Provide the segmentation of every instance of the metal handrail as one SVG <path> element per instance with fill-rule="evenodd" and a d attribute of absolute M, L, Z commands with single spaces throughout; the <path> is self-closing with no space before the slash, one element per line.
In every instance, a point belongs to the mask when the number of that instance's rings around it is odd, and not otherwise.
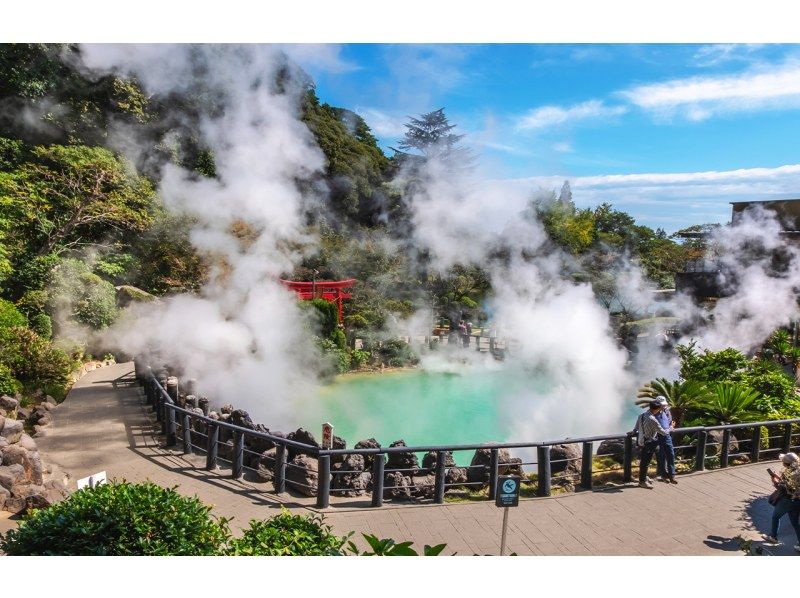
<path fill-rule="evenodd" d="M 327 508 L 330 494 L 347 490 L 342 488 L 331 489 L 332 477 L 360 471 L 337 471 L 331 469 L 331 458 L 349 455 L 385 455 L 409 453 L 437 453 L 437 467 L 419 469 L 435 470 L 435 484 L 414 484 L 412 488 L 434 487 L 434 502 L 443 503 L 445 489 L 457 486 L 485 486 L 486 482 L 447 483 L 445 477 L 448 471 L 455 468 L 467 470 L 482 469 L 488 478 L 489 498 L 494 498 L 498 474 L 504 468 L 535 464 L 537 468 L 537 496 L 550 496 L 550 481 L 565 475 L 551 475 L 551 465 L 583 461 L 580 473 L 580 486 L 585 489 L 592 489 L 592 474 L 623 470 L 624 482 L 631 482 L 632 476 L 635 432 L 534 442 L 483 443 L 454 445 L 398 446 L 373 448 L 327 449 L 229 423 L 178 405 L 149 368 L 147 374 L 139 378 L 145 381 L 148 401 L 152 403 L 169 445 L 178 444 L 176 431 L 180 430 L 186 454 L 193 448 L 205 451 L 207 456 L 206 469 L 214 469 L 217 459 L 231 463 L 234 478 L 241 476 L 243 470 L 255 471 L 243 463 L 244 454 L 259 456 L 258 452 L 244 445 L 247 437 L 269 441 L 279 448 L 273 460 L 275 471 L 275 492 L 282 492 L 286 484 L 310 488 L 314 486 L 285 478 L 287 469 L 309 470 L 286 461 L 289 448 L 316 458 L 318 464 L 317 477 L 317 507 Z M 695 461 L 695 470 L 702 470 L 709 459 L 718 458 L 720 467 L 728 467 L 730 459 L 749 456 L 757 461 L 762 454 L 767 455 L 783 449 L 779 447 L 760 448 L 763 440 L 783 439 L 784 444 L 792 448 L 792 426 L 800 423 L 800 418 L 679 428 L 672 430 L 672 434 L 696 434 L 696 444 L 680 445 L 675 449 L 690 449 L 696 446 L 696 455 L 680 461 Z M 623 450 L 615 453 L 623 459 L 622 466 L 595 470 L 592 465 L 594 442 L 624 440 Z M 381 506 L 383 499 L 383 491 L 405 487 L 384 486 L 384 474 L 411 471 L 416 468 L 387 469 L 384 459 L 375 459 L 372 468 L 373 477 L 372 506 Z M 489 465 L 446 466 L 443 458 L 447 452 L 490 450 L 491 461 Z M 499 462 L 500 449 L 537 449 L 537 462 Z M 730 454 L 731 430 L 753 429 L 752 437 L 736 440 L 750 446 L 749 451 Z M 550 452 L 553 445 L 583 445 L 582 456 L 551 459 Z M 762 435 L 761 427 L 771 428 L 784 425 L 784 432 L 778 436 Z M 225 460 L 217 454 L 219 446 L 226 444 L 233 450 L 231 458 Z M 191 433 L 207 438 L 206 447 L 194 445 L 189 441 Z M 185 428 L 183 424 L 195 421 L 206 423 L 208 434 L 195 430 L 192 425 Z M 721 442 L 709 442 L 708 432 L 724 431 Z M 233 438 L 221 443 L 218 435 L 221 430 L 228 431 Z M 706 448 L 720 446 L 719 453 L 714 456 L 706 455 Z M 169 385 L 178 399 L 177 386 Z"/>

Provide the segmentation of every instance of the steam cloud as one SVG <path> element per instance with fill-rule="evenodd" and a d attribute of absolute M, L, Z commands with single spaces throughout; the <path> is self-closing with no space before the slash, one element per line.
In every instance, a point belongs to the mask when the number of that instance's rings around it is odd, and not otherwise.
<path fill-rule="evenodd" d="M 178 295 L 157 304 L 138 305 L 110 333 L 109 340 L 129 354 L 154 356 L 182 368 L 184 377 L 195 378 L 199 389 L 218 401 L 229 402 L 274 426 L 287 424 L 297 419 L 301 397 L 313 395 L 315 357 L 302 325 L 302 318 L 294 297 L 277 283 L 281 272 L 290 271 L 301 256 L 296 247 L 308 240 L 303 229 L 303 208 L 309 196 L 300 192 L 298 181 L 308 180 L 324 167 L 324 158 L 308 129 L 296 115 L 298 83 L 281 73 L 287 92 L 277 94 L 273 87 L 279 69 L 286 66 L 277 53 L 267 47 L 160 46 L 84 46 L 88 66 L 136 74 L 148 92 L 163 94 L 201 89 L 223 107 L 214 115 L 201 118 L 202 137 L 214 153 L 217 179 L 201 178 L 173 164 L 165 167 L 159 191 L 167 207 L 192 219 L 191 244 L 215 260 L 210 279 L 199 296 Z"/>
<path fill-rule="evenodd" d="M 136 305 L 109 338 L 126 353 L 155 356 L 182 367 L 184 376 L 196 378 L 203 394 L 248 410 L 254 419 L 275 427 L 302 425 L 304 413 L 320 413 L 314 401 L 316 357 L 302 326 L 302 315 L 293 297 L 278 284 L 277 277 L 297 264 L 302 255 L 297 248 L 313 242 L 303 228 L 302 209 L 315 199 L 310 191 L 300 192 L 298 181 L 309 181 L 324 168 L 324 157 L 296 113 L 296 82 L 287 78 L 288 93 L 276 94 L 272 87 L 277 70 L 286 66 L 275 51 L 265 47 L 84 46 L 85 63 L 95 68 L 135 73 L 148 91 L 163 94 L 195 89 L 199 82 L 225 108 L 201 121 L 202 136 L 214 152 L 218 179 L 199 178 L 173 164 L 165 168 L 159 191 L 168 207 L 193 219 L 191 242 L 201 251 L 216 258 L 212 276 L 200 295 L 177 295 L 157 304 Z M 589 284 L 575 284 L 562 271 L 566 256 L 552 248 L 540 223 L 522 214 L 531 194 L 523 188 L 457 175 L 435 159 L 426 165 L 419 182 L 405 198 L 412 210 L 414 246 L 425 251 L 426 266 L 443 272 L 455 264 L 478 264 L 490 273 L 493 293 L 487 306 L 503 338 L 510 344 L 509 358 L 500 365 L 485 356 L 470 355 L 470 367 L 501 368 L 512 378 L 530 380 L 523 391 L 497 399 L 508 431 L 505 439 L 536 439 L 622 430 L 624 411 L 638 384 L 657 375 L 673 375 L 677 365 L 663 356 L 653 339 L 640 350 L 637 372 L 626 367 L 627 355 L 614 341 L 607 312 L 598 303 Z M 718 231 L 715 242 L 740 282 L 737 293 L 718 302 L 701 336 L 703 346 L 751 349 L 779 325 L 798 315 L 794 289 L 800 263 L 794 249 L 785 277 L 770 277 L 765 259 L 752 257 L 748 249 L 755 241 L 768 248 L 783 247 L 778 224 L 766 214 L 748 215 L 738 227 Z M 626 263 L 616 274 L 618 293 L 635 308 L 644 309 L 651 301 L 651 293 L 637 265 Z M 701 314 L 687 296 L 676 296 L 666 305 L 679 317 L 699 319 Z M 435 370 L 445 368 L 446 352 L 424 358 L 422 366 Z M 405 324 L 410 330 L 425 326 L 431 315 L 421 312 Z"/>

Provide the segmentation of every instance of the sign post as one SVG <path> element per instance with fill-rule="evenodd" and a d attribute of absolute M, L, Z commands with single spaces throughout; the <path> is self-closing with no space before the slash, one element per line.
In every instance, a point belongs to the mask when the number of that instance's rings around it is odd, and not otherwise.
<path fill-rule="evenodd" d="M 331 449 L 333 440 L 333 426 L 329 422 L 325 422 L 322 427 L 322 440 L 321 445 L 323 449 Z"/>
<path fill-rule="evenodd" d="M 521 476 L 498 476 L 497 481 L 496 506 L 504 508 L 501 541 L 501 556 L 505 555 L 507 532 L 509 508 L 518 506 L 521 480 Z"/>

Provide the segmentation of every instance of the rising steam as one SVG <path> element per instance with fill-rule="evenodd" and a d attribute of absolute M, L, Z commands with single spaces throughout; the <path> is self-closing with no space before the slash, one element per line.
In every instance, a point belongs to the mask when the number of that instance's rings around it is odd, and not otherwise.
<path fill-rule="evenodd" d="M 195 378 L 203 395 L 247 409 L 255 420 L 277 427 L 317 424 L 302 418 L 322 411 L 313 401 L 317 359 L 295 299 L 276 282 L 281 273 L 293 270 L 303 256 L 298 248 L 315 244 L 304 226 L 303 213 L 308 204 L 318 201 L 310 181 L 324 169 L 324 157 L 297 113 L 298 94 L 304 89 L 280 54 L 268 47 L 162 46 L 87 46 L 82 49 L 89 67 L 135 74 L 148 92 L 163 95 L 201 90 L 218 107 L 200 120 L 201 134 L 215 156 L 217 179 L 202 178 L 175 165 L 164 166 L 159 192 L 168 208 L 193 220 L 191 243 L 214 263 L 209 280 L 199 295 L 176 295 L 158 303 L 135 305 L 109 334 L 107 340 L 129 354 L 145 355 L 181 368 L 183 376 Z M 507 430 L 506 438 L 473 440 L 535 439 L 623 430 L 622 418 L 638 383 L 675 372 L 676 366 L 654 345 L 643 344 L 637 372 L 627 366 L 628 356 L 614 340 L 607 311 L 600 306 L 589 284 L 577 284 L 563 271 L 566 257 L 549 242 L 541 223 L 524 211 L 531 194 L 518 186 L 476 181 L 433 159 L 419 171 L 402 172 L 397 182 L 410 190 L 404 195 L 412 217 L 414 256 L 425 268 L 443 273 L 456 264 L 482 266 L 491 276 L 492 294 L 486 307 L 510 349 L 508 359 L 499 365 L 485 356 L 470 355 L 470 367 L 501 369 L 512 379 L 529 381 L 496 401 Z M 737 227 L 718 230 L 714 242 L 740 283 L 735 294 L 719 301 L 699 335 L 703 346 L 714 348 L 730 346 L 748 350 L 798 313 L 794 287 L 800 273 L 797 250 L 789 249 L 789 266 L 783 277 L 770 276 L 767 260 L 751 252 L 754 242 L 771 249 L 784 246 L 777 223 L 766 214 L 748 215 Z M 651 292 L 636 264 L 621 264 L 616 276 L 619 294 L 632 306 L 643 310 L 651 301 Z M 687 296 L 677 296 L 664 306 L 680 317 L 700 321 L 702 315 Z M 422 311 L 403 324 L 412 333 L 427 326 L 431 315 Z M 422 366 L 441 370 L 446 353 L 425 357 Z"/>

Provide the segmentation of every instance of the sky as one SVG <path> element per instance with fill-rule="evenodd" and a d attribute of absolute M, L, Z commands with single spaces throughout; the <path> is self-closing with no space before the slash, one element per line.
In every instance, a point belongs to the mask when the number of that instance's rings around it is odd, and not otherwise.
<path fill-rule="evenodd" d="M 576 205 L 584 207 L 606 202 L 633 215 L 639 222 L 671 232 L 693 224 L 730 221 L 730 201 L 800 198 L 800 46 L 772 44 L 337 44 L 284 45 L 288 53 L 314 78 L 321 101 L 354 110 L 366 120 L 388 156 L 403 134 L 409 117 L 442 108 L 480 158 L 479 176 L 538 189 L 558 189 L 569 179 Z"/>

